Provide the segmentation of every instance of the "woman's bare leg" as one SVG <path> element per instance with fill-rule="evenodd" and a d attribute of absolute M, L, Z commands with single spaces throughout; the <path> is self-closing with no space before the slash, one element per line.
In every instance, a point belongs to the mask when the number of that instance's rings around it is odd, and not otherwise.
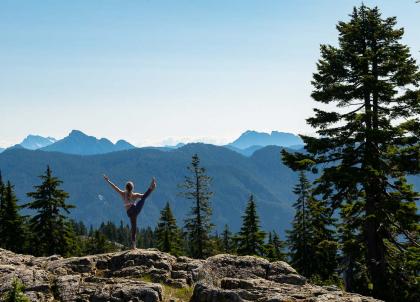
<path fill-rule="evenodd" d="M 136 239 L 137 223 L 136 224 L 137 218 L 137 214 L 136 216 L 135 214 L 130 216 L 131 228 L 131 249 L 136 249 Z"/>

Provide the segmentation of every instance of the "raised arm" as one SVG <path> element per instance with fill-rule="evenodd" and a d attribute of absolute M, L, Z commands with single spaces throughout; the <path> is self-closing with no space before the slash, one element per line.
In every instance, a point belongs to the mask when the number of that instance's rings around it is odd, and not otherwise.
<path fill-rule="evenodd" d="M 115 191 L 121 195 L 125 192 L 123 191 L 117 186 L 109 180 L 108 176 L 105 175 L 103 176 L 105 180 Z"/>

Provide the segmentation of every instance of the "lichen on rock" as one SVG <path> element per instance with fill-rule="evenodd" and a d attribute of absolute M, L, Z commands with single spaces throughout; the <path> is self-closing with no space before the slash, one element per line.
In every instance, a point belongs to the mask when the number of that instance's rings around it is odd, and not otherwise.
<path fill-rule="evenodd" d="M 64 258 L 59 256 L 43 257 L 16 254 L 0 248 L 0 297 L 9 290 L 13 279 L 18 277 L 25 286 L 25 294 L 33 301 L 108 301 L 121 302 L 125 301 L 150 302 L 182 301 L 201 302 L 220 302 L 251 301 L 268 302 L 291 301 L 332 301 L 373 302 L 379 300 L 354 294 L 346 293 L 334 287 L 324 287 L 308 284 L 291 266 L 284 262 L 270 262 L 264 259 L 251 256 L 217 255 L 204 260 L 193 259 L 186 257 L 176 257 L 153 249 L 128 251 L 80 257 Z"/>

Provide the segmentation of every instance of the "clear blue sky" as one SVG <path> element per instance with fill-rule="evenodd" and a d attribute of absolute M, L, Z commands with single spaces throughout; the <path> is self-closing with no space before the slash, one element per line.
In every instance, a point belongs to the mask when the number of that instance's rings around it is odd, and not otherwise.
<path fill-rule="evenodd" d="M 29 133 L 61 138 L 73 129 L 79 129 L 89 134 L 114 140 L 124 138 L 137 145 L 157 144 L 179 140 L 203 140 L 219 143 L 231 140 L 247 129 L 263 131 L 279 130 L 300 133 L 312 132 L 303 120 L 310 115 L 314 103 L 310 98 L 310 81 L 319 53 L 319 43 L 335 44 L 337 40 L 336 23 L 340 20 L 346 20 L 354 5 L 360 5 L 362 1 L 332 0 L 247 1 L 243 0 L 173 1 L 116 1 L 104 0 L 38 1 L 0 0 L 0 146 L 6 146 L 20 142 Z M 399 25 L 407 29 L 404 42 L 410 46 L 415 57 L 420 60 L 420 5 L 413 0 L 384 0 L 380 1 L 363 1 L 368 5 L 378 5 L 385 16 L 398 16 Z"/>

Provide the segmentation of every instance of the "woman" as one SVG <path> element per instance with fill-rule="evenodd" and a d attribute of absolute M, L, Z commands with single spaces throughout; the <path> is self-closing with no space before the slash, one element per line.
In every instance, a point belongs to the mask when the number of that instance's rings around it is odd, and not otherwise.
<path fill-rule="evenodd" d="M 110 184 L 113 189 L 120 195 L 124 203 L 125 209 L 126 207 L 127 214 L 130 219 L 131 225 L 131 248 L 134 249 L 136 248 L 136 241 L 137 221 L 137 217 L 142 209 L 146 199 L 150 194 L 156 187 L 156 181 L 154 177 L 148 189 L 144 194 L 140 193 L 133 193 L 134 185 L 132 181 L 126 182 L 125 191 L 121 190 L 119 187 L 112 183 L 106 175 L 104 175 L 105 181 Z M 141 199 L 137 203 L 135 202 L 137 199 Z"/>

